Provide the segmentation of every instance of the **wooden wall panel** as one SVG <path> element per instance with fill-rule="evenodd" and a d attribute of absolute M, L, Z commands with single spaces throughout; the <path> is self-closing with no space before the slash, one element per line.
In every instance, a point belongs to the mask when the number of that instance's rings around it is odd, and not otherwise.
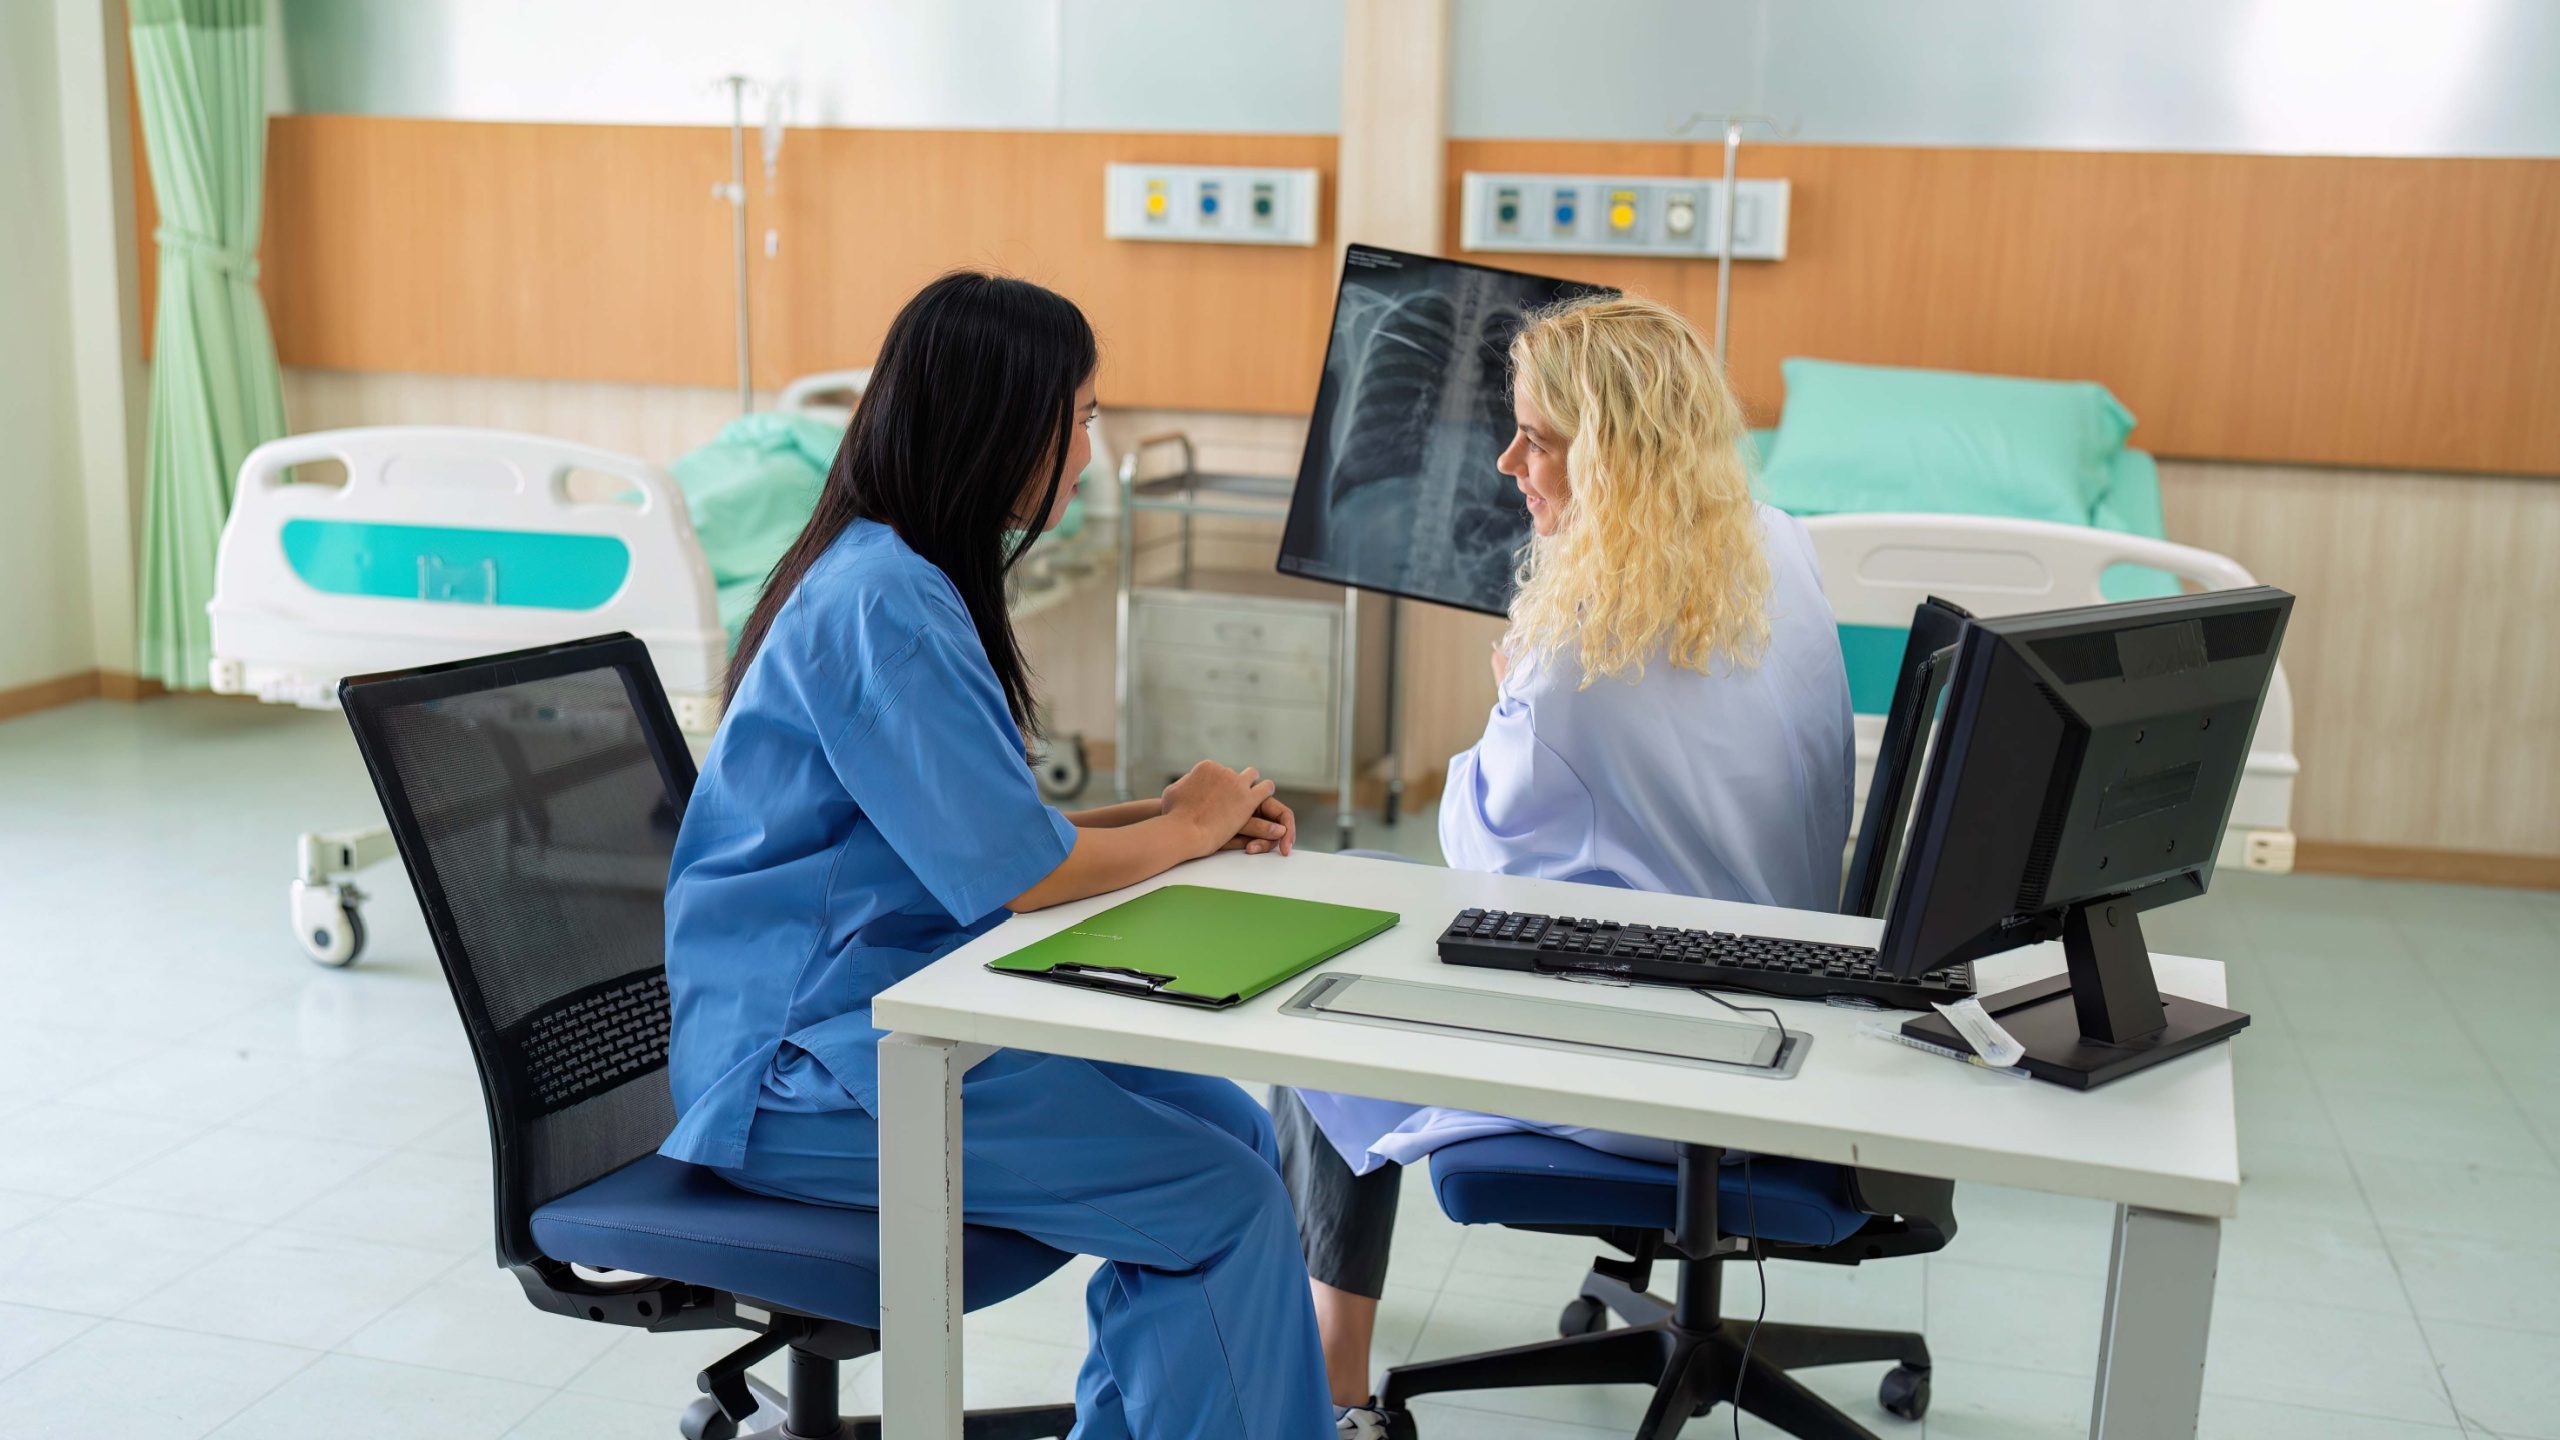
<path fill-rule="evenodd" d="M 728 213 L 708 192 L 726 172 L 726 135 L 688 128 L 471 124 L 308 115 L 272 125 L 266 269 L 280 350 L 289 363 L 317 367 L 718 384 L 732 373 Z"/>
<path fill-rule="evenodd" d="M 730 213 L 711 188 L 728 177 L 727 135 L 712 128 L 493 124 L 303 114 L 271 121 L 263 282 L 283 363 L 317 369 L 714 386 L 735 383 Z M 1103 339 L 1105 402 L 1288 414 L 1311 406 L 1337 268 L 1325 225 L 1317 247 L 1199 246 L 1106 240 L 1102 220 L 1102 168 L 1113 160 L 1315 167 L 1330 195 L 1335 143 L 1330 137 L 807 130 L 789 136 L 774 193 L 750 177 L 755 383 L 768 389 L 801 372 L 867 363 L 898 306 L 932 276 L 958 266 L 990 267 L 1050 284 L 1081 304 Z M 766 227 L 778 230 L 777 254 L 761 253 Z M 154 215 L 142 215 L 147 260 Z"/>
<path fill-rule="evenodd" d="M 1789 355 L 2103 381 L 2141 418 L 2133 443 L 2164 455 L 2408 469 L 2560 474 L 2560 213 L 2560 161 L 2375 159 L 1767 145 L 1744 149 L 1743 173 L 1792 181 L 1789 259 L 1735 266 L 1730 328 L 1735 378 L 1761 424 L 1775 419 L 1782 397 L 1777 361 Z M 1448 250 L 1457 254 L 1457 188 L 1468 170 L 1720 175 L 1720 145 L 1462 141 L 1450 145 Z M 1699 261 L 1561 256 L 1485 258 L 1641 290 L 1712 323 L 1715 267 Z"/>
<path fill-rule="evenodd" d="M 2261 579 L 2298 595 L 2283 654 L 2296 712 L 2295 748 L 2304 769 L 2296 788 L 2295 829 L 2305 838 L 2355 845 L 2560 857 L 2560 652 L 2552 619 L 2560 604 L 2560 485 L 2526 478 L 2365 473 L 2285 467 L 2171 462 L 2162 466 L 2164 508 L 2170 538 L 2230 555 Z"/>
<path fill-rule="evenodd" d="M 2102 380 L 2142 418 L 2135 442 L 2167 456 L 2440 471 L 2560 475 L 2560 199 L 2560 161 L 2371 159 L 1763 145 L 1745 150 L 1745 171 L 1794 183 L 1790 259 L 1737 267 L 1733 323 L 1736 381 L 1765 423 L 1782 402 L 1776 362 L 1788 354 Z M 265 285 L 286 363 L 336 369 L 719 385 L 732 375 L 728 214 L 710 188 L 726 176 L 726 135 L 709 128 L 486 124 L 305 114 L 271 122 Z M 1099 172 L 1111 159 L 1315 166 L 1332 194 L 1337 143 L 1330 137 L 811 130 L 791 134 L 775 195 L 751 178 L 753 227 L 777 226 L 780 253 L 755 257 L 758 383 L 866 359 L 899 301 L 954 264 L 990 265 L 1054 284 L 1084 304 L 1106 340 L 1105 397 L 1123 404 L 1277 414 L 1304 411 L 1312 395 L 1339 247 L 1330 226 L 1316 248 L 1204 247 L 1104 240 Z M 1713 174 L 1721 151 L 1707 145 L 1462 140 L 1447 147 L 1445 248 L 1456 251 L 1456 186 L 1469 168 Z M 1537 266 L 1633 287 L 1711 317 L 1713 267 L 1689 261 L 1554 256 Z"/>
<path fill-rule="evenodd" d="M 992 267 L 1047 284 L 1074 299 L 1093 322 L 1105 348 L 1099 387 L 1104 404 L 1298 414 L 1311 408 L 1337 272 L 1329 221 L 1336 142 L 1321 136 L 811 130 L 787 140 L 777 214 L 782 247 L 759 294 L 757 366 L 767 384 L 803 371 L 867 362 L 898 306 L 931 277 L 958 266 Z M 1314 247 L 1215 246 L 1109 240 L 1103 234 L 1103 172 L 1110 161 L 1313 167 L 1327 202 Z"/>

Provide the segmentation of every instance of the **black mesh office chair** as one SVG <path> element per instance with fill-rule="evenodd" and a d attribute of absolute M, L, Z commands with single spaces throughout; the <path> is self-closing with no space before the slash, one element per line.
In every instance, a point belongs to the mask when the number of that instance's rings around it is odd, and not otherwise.
<path fill-rule="evenodd" d="M 1465 1141 L 1433 1152 L 1431 1173 L 1443 1211 L 1456 1221 L 1593 1237 L 1626 1257 L 1598 1257 L 1559 1319 L 1560 1339 L 1396 1367 L 1381 1385 L 1381 1403 L 1403 1413 L 1414 1397 L 1438 1392 L 1563 1384 L 1621 1383 L 1651 1385 L 1656 1393 L 1636 1440 L 1668 1440 L 1719 1404 L 1737 1404 L 1802 1440 L 1875 1440 L 1873 1432 L 1794 1379 L 1789 1371 L 1853 1362 L 1893 1362 L 1878 1387 L 1881 1407 L 1904 1419 L 1919 1420 L 1929 1407 L 1931 1358 L 1924 1338 L 1915 1333 L 1725 1320 L 1721 1314 L 1721 1267 L 1754 1257 L 1849 1265 L 1940 1250 L 1954 1236 L 1953 1182 L 1775 1157 L 1726 1166 L 1717 1147 L 1681 1145 L 1677 1165 L 1642 1163 L 1544 1135 L 1510 1134 Z M 1931 694 L 1920 664 L 1953 639 L 1963 612 L 1931 602 L 1916 615 L 1841 907 L 1845 913 L 1880 914 Z M 1676 1298 L 1667 1302 L 1646 1292 L 1654 1265 L 1665 1257 L 1677 1262 Z"/>
<path fill-rule="evenodd" d="M 838 1363 L 878 1351 L 877 1216 L 871 1212 L 787 1201 L 741 1191 L 708 1171 L 654 1154 L 674 1120 L 665 1068 L 671 1015 L 663 961 L 663 897 L 674 840 L 696 773 L 641 641 L 616 636 L 346 682 L 340 693 L 475 1052 L 493 1139 L 497 1255 L 536 1306 L 572 1318 L 663 1331 L 738 1328 L 754 1337 L 697 1377 L 704 1394 L 680 1421 L 688 1440 L 729 1440 L 747 1430 L 767 1440 L 875 1439 L 879 1423 L 838 1417 Z M 1015 1232 L 967 1229 L 965 1304 L 973 1309 L 1025 1290 L 1070 1258 Z M 1075 1420 L 1071 1405 L 972 1414 L 964 1433 L 980 1440 L 1065 1436 Z M 777 1394 L 747 1370 L 788 1346 L 788 1394 Z"/>

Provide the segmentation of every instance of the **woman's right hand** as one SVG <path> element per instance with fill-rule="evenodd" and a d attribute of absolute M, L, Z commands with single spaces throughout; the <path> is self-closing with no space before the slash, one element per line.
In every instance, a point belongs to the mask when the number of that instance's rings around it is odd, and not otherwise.
<path fill-rule="evenodd" d="M 1203 760 L 1163 792 L 1164 816 L 1180 821 L 1192 832 L 1199 857 L 1214 853 L 1237 835 L 1276 788 L 1273 782 L 1259 778 L 1258 771 L 1250 767 L 1240 772 L 1213 761 Z"/>

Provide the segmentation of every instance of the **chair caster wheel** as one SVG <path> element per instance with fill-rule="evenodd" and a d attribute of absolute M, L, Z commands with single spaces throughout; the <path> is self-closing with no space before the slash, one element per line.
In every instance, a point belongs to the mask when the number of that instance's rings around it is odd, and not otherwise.
<path fill-rule="evenodd" d="M 738 1433 L 738 1424 L 723 1413 L 717 1401 L 709 1395 L 702 1395 L 689 1405 L 681 1418 L 679 1428 L 684 1440 L 734 1440 Z"/>
<path fill-rule="evenodd" d="M 1926 1415 L 1930 1400 L 1930 1373 L 1927 1368 L 1902 1365 L 1888 1372 L 1880 1384 L 1878 1401 L 1886 1411 L 1904 1420 L 1919 1421 Z"/>
<path fill-rule="evenodd" d="M 1601 1301 L 1586 1296 L 1577 1298 L 1566 1305 L 1560 1314 L 1558 1322 L 1558 1335 L 1568 1338 L 1598 1333 L 1608 1327 L 1608 1310 Z"/>

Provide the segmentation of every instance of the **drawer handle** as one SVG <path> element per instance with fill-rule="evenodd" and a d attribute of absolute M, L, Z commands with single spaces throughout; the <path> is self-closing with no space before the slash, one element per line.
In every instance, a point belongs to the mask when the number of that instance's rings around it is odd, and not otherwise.
<path fill-rule="evenodd" d="M 1263 638 L 1264 632 L 1263 627 L 1257 624 L 1251 625 L 1229 622 L 1221 622 L 1215 628 L 1215 633 L 1224 639 L 1232 641 L 1257 641 Z"/>
<path fill-rule="evenodd" d="M 1258 670 L 1225 670 L 1213 669 L 1205 672 L 1205 678 L 1213 682 L 1223 684 L 1240 683 L 1244 685 L 1259 687 L 1262 676 Z"/>

